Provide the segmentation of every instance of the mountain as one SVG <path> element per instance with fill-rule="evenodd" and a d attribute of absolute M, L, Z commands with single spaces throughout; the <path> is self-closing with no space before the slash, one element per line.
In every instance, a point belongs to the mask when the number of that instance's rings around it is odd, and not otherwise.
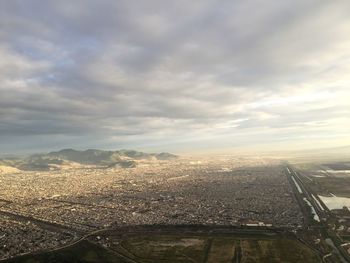
<path fill-rule="evenodd" d="M 18 159 L 14 161 L 0 160 L 0 165 L 8 166 L 17 168 L 21 170 L 34 171 L 41 171 L 61 169 L 85 166 L 90 165 L 102 167 L 114 167 L 131 168 L 136 166 L 138 161 L 145 160 L 172 160 L 177 158 L 177 156 L 169 153 L 147 153 L 130 150 L 106 151 L 94 149 L 90 149 L 82 151 L 71 149 L 64 149 L 59 151 L 51 152 L 44 154 L 34 154 L 22 159 Z"/>
<path fill-rule="evenodd" d="M 131 150 L 107 151 L 100 150 L 94 149 L 89 149 L 84 151 L 80 151 L 72 149 L 66 149 L 56 152 L 51 152 L 44 156 L 51 158 L 61 159 L 75 162 L 83 164 L 99 165 L 108 164 L 112 164 L 123 160 L 130 159 L 139 160 L 150 159 L 154 158 L 158 160 L 169 160 L 178 158 L 174 155 L 169 153 L 162 153 L 158 154 L 152 153 L 147 153 Z"/>
<path fill-rule="evenodd" d="M 41 157 L 52 159 L 65 160 L 79 163 L 84 164 L 96 165 L 101 164 L 111 164 L 109 163 L 117 162 L 121 160 L 120 156 L 117 152 L 109 151 L 95 150 L 97 149 L 91 149 L 83 151 L 79 151 L 72 149 L 66 149 L 56 152 L 51 152 L 45 155 L 41 155 Z"/>

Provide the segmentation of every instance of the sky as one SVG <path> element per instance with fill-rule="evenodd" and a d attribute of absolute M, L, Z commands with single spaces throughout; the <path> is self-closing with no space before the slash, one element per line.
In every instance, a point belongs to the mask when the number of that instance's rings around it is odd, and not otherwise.
<path fill-rule="evenodd" d="M 216 0 L 178 0 L 174 1 L 158 0 L 94 0 L 2 0 L 0 4 L 0 153 L 38 152 L 68 148 L 133 149 L 149 151 L 167 151 L 177 153 L 261 150 L 300 149 L 350 145 L 350 0 L 264 0 Z"/>

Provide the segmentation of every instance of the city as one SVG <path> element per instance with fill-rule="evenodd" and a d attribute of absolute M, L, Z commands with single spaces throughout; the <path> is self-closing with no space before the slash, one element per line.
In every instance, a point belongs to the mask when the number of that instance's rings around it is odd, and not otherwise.
<path fill-rule="evenodd" d="M 284 169 L 277 160 L 258 158 L 252 159 L 225 157 L 214 160 L 205 160 L 180 159 L 175 161 L 143 161 L 135 168 L 114 168 L 110 169 L 92 168 L 68 169 L 59 171 L 37 172 L 23 172 L 11 174 L 4 174 L 0 176 L 2 194 L 0 211 L 3 228 L 0 243 L 3 248 L 1 257 L 5 258 L 38 250 L 63 246 L 85 234 L 101 229 L 132 225 L 181 225 L 188 224 L 217 225 L 252 225 L 285 227 L 291 229 L 302 227 L 302 215 L 285 174 Z M 22 236 L 26 233 L 23 247 L 18 245 L 18 236 Z"/>
<path fill-rule="evenodd" d="M 1 0 L 0 5 L 0 263 L 320 263 L 350 263 L 350 0 L 303 0 L 217 0 L 173 1 L 155 0 L 139 1 L 117 0 Z"/>

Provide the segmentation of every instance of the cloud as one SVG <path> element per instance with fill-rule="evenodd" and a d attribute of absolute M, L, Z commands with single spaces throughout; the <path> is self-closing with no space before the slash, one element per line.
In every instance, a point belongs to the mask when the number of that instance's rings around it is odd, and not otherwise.
<path fill-rule="evenodd" d="M 191 147 L 200 149 L 230 147 L 238 145 L 272 144 L 276 141 L 284 141 L 286 145 L 312 138 L 312 142 L 322 144 L 330 133 L 339 138 L 338 144 L 349 143 L 350 139 L 344 135 L 350 128 L 348 119 L 350 95 L 350 4 L 347 0 L 331 1 L 215 1 L 137 1 L 59 1 L 18 0 L 0 2 L 0 147 L 7 151 L 14 151 L 70 147 L 99 147 L 112 148 L 127 147 L 181 151 L 186 151 Z M 20 141 L 23 147 L 14 145 Z"/>

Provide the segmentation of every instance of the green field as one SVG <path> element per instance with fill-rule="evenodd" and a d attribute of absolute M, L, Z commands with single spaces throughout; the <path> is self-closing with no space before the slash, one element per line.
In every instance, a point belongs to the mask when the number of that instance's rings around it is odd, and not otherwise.
<path fill-rule="evenodd" d="M 197 263 L 232 263 L 236 262 L 249 263 L 257 262 L 268 263 L 280 262 L 291 263 L 299 262 L 308 263 L 320 262 L 318 256 L 310 249 L 295 239 L 283 237 L 271 237 L 258 239 L 251 237 L 223 235 L 213 235 L 201 233 L 197 235 L 162 234 L 126 235 L 122 237 L 110 235 L 107 239 L 109 243 L 105 249 L 103 247 L 86 240 L 65 249 L 48 253 L 44 253 L 30 256 L 26 256 L 8 261 L 9 262 L 37 263 L 48 262 L 82 262 L 141 263 L 184 263 L 188 262 Z"/>
<path fill-rule="evenodd" d="M 175 263 L 188 262 L 222 263 L 243 262 L 264 262 L 268 263 L 277 262 L 320 262 L 316 254 L 311 250 L 295 240 L 282 238 L 261 240 L 227 237 L 216 237 L 190 236 L 186 237 L 162 236 L 150 237 L 135 237 L 126 239 L 113 249 L 122 252 L 121 248 L 132 254 L 135 261 L 144 263 L 163 262 Z M 235 252 L 241 250 L 241 255 Z"/>

